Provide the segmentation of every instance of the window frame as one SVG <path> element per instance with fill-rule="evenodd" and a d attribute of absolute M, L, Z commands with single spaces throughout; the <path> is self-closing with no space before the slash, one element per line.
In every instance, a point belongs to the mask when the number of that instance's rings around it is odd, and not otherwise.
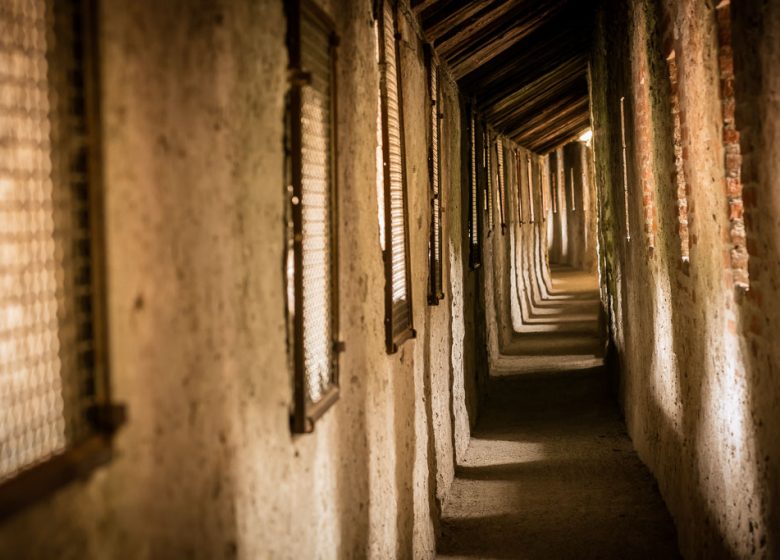
<path fill-rule="evenodd" d="M 395 354 L 404 342 L 416 337 L 413 316 L 413 293 L 411 279 L 411 270 L 408 197 L 406 163 L 403 88 L 400 49 L 400 33 L 398 27 L 398 4 L 393 0 L 377 0 L 375 4 L 375 19 L 378 26 L 380 87 L 380 100 L 382 131 L 383 180 L 385 232 L 383 257 L 385 276 L 385 316 L 386 354 Z M 406 300 L 408 323 L 396 334 L 396 317 L 394 313 L 393 291 L 392 248 L 393 234 L 391 201 L 392 193 L 391 186 L 389 117 L 387 79 L 386 75 L 387 53 L 385 18 L 385 6 L 392 12 L 394 46 L 393 53 L 396 71 L 396 87 L 398 94 L 398 111 L 401 169 L 401 190 L 403 201 L 403 223 Z"/>
<path fill-rule="evenodd" d="M 498 202 L 501 231 L 502 235 L 505 235 L 507 226 L 506 215 L 506 201 L 505 196 L 506 172 L 505 157 L 503 141 L 501 136 L 496 136 L 494 147 L 496 154 L 497 180 L 497 202 Z"/>
<path fill-rule="evenodd" d="M 490 137 L 490 131 L 486 121 L 483 121 L 482 130 L 483 175 L 484 177 L 484 185 L 483 204 L 485 208 L 487 227 L 487 237 L 491 237 L 494 229 L 494 212 L 493 205 L 492 186 L 490 148 L 491 144 Z"/>
<path fill-rule="evenodd" d="M 55 36 L 66 25 L 75 36 L 76 22 L 64 16 L 77 17 L 82 34 L 77 37 L 81 42 L 81 65 L 83 84 L 72 84 L 84 98 L 80 106 L 84 111 L 87 200 L 90 274 L 90 298 L 93 356 L 90 365 L 91 403 L 82 410 L 89 433 L 78 440 L 67 442 L 63 451 L 22 469 L 0 484 L 0 521 L 75 480 L 87 478 L 93 470 L 109 462 L 113 457 L 113 436 L 126 420 L 126 407 L 114 401 L 111 394 L 107 308 L 106 259 L 104 205 L 104 186 L 102 164 L 101 112 L 97 10 L 97 0 L 70 0 L 67 4 L 57 2 L 48 6 L 49 32 Z M 66 51 L 74 48 L 72 41 L 56 40 L 47 46 L 49 90 L 56 88 L 63 77 L 58 75 L 62 68 L 56 69 Z M 52 180 L 55 188 L 68 188 L 65 182 L 52 165 Z M 51 146 L 53 160 L 57 151 L 61 150 L 70 138 L 65 136 Z M 55 115 L 56 121 L 52 123 L 52 128 L 70 129 Z M 63 379 L 69 373 L 62 370 L 60 374 Z"/>
<path fill-rule="evenodd" d="M 337 49 L 339 40 L 333 20 L 318 6 L 310 0 L 296 0 L 285 3 L 288 25 L 288 49 L 290 60 L 289 117 L 290 147 L 290 176 L 292 187 L 289 204 L 292 221 L 293 261 L 294 318 L 292 326 L 293 400 L 290 421 L 291 432 L 298 434 L 312 433 L 316 422 L 339 400 L 339 355 L 344 349 L 343 343 L 339 341 L 339 297 L 338 270 L 339 264 L 337 154 Z M 302 153 L 303 137 L 302 115 L 303 105 L 302 93 L 312 76 L 302 66 L 302 56 L 300 27 L 305 9 L 329 31 L 330 57 L 330 194 L 331 198 L 330 217 L 330 285 L 331 307 L 330 314 L 332 346 L 331 383 L 317 403 L 309 402 L 306 386 L 306 375 L 304 359 L 303 252 L 303 205 Z"/>
<path fill-rule="evenodd" d="M 480 121 L 476 109 L 475 103 L 473 100 L 468 107 L 468 136 L 467 140 L 468 154 L 468 184 L 469 188 L 468 209 L 469 268 L 476 271 L 481 265 L 481 234 L 483 226 L 482 197 L 481 180 L 482 170 L 479 164 L 480 158 L 480 145 L 481 134 L 479 128 Z"/>
<path fill-rule="evenodd" d="M 428 134 L 430 139 L 429 146 L 429 174 L 431 190 L 431 212 L 429 250 L 430 257 L 429 272 L 428 301 L 429 305 L 437 305 L 445 296 L 443 288 L 443 249 L 444 241 L 443 237 L 442 188 L 441 142 L 442 138 L 443 109 L 440 64 L 432 47 L 426 43 L 425 53 L 428 78 L 429 108 Z M 438 219 L 438 228 L 434 219 L 435 215 Z M 438 251 L 436 242 L 438 236 Z M 434 153 L 436 157 L 434 162 Z"/>

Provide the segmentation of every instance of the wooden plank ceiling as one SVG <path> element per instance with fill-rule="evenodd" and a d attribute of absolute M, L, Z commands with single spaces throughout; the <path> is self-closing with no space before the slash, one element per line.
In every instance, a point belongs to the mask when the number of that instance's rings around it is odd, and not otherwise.
<path fill-rule="evenodd" d="M 521 145 L 539 153 L 545 153 L 570 140 L 589 126 L 588 90 L 586 73 L 593 14 L 593 0 L 412 0 L 412 5 L 427 39 L 452 71 L 462 91 L 476 99 L 479 109 L 494 127 Z"/>

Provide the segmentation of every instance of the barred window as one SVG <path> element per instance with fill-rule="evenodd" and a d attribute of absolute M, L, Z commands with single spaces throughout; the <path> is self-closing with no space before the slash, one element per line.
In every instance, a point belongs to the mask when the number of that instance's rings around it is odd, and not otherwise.
<path fill-rule="evenodd" d="M 469 123 L 469 194 L 469 216 L 468 221 L 469 243 L 469 264 L 471 269 L 477 269 L 481 264 L 480 227 L 480 191 L 478 182 L 479 172 L 479 162 L 478 155 L 480 150 L 477 144 L 480 136 L 477 130 L 478 123 L 473 106 L 470 108 Z"/>
<path fill-rule="evenodd" d="M 404 341 L 415 336 L 413 325 L 411 295 L 406 181 L 402 91 L 398 37 L 397 10 L 393 0 L 385 0 L 378 3 L 377 22 L 377 50 L 380 73 L 380 102 L 382 161 L 381 173 L 377 174 L 382 232 L 381 244 L 384 257 L 386 285 L 385 292 L 385 320 L 387 353 L 394 353 Z"/>
<path fill-rule="evenodd" d="M 288 101 L 288 189 L 289 201 L 288 240 L 288 324 L 294 393 L 291 427 L 297 433 L 313 431 L 314 422 L 338 399 L 338 353 L 342 346 L 338 343 L 337 224 L 335 157 L 336 140 L 335 129 L 336 102 L 335 89 L 335 72 L 337 40 L 331 20 L 308 0 L 286 3 L 288 11 L 288 42 L 292 81 Z"/>
<path fill-rule="evenodd" d="M 527 183 L 528 183 L 528 195 L 530 214 L 530 222 L 535 224 L 535 204 L 534 199 L 533 176 L 533 172 L 531 156 L 527 152 L 526 157 Z"/>
<path fill-rule="evenodd" d="M 549 157 L 550 173 L 551 197 L 553 214 L 557 214 L 558 210 L 559 186 L 558 176 L 560 163 L 557 152 L 552 152 Z"/>
<path fill-rule="evenodd" d="M 505 179 L 504 156 L 504 149 L 502 140 L 497 137 L 495 144 L 497 167 L 498 180 L 497 185 L 498 192 L 497 201 L 501 226 L 502 234 L 505 232 L 506 227 L 505 204 Z"/>
<path fill-rule="evenodd" d="M 523 207 L 524 209 L 522 182 L 522 174 L 521 169 L 520 156 L 518 152 L 513 150 L 512 170 L 513 174 L 513 181 L 516 181 L 516 186 L 519 224 L 525 224 L 525 217 Z"/>
<path fill-rule="evenodd" d="M 443 267 L 442 260 L 443 254 L 442 239 L 441 178 L 441 125 L 443 116 L 439 82 L 439 67 L 431 49 L 427 48 L 430 104 L 430 116 L 429 129 L 430 133 L 429 160 L 429 170 L 431 189 L 431 228 L 429 244 L 430 262 L 430 272 L 428 300 L 430 304 L 435 305 L 444 297 L 443 288 Z"/>
<path fill-rule="evenodd" d="M 103 287 L 102 214 L 99 186 L 96 100 L 93 95 L 94 79 L 91 6 L 77 1 L 30 0 L 3 4 L 0 8 L 0 221 L 0 473 L 1 514 L 11 511 L 73 477 L 75 471 L 97 465 L 111 456 L 108 436 L 123 419 L 123 408 L 109 405 Z"/>
<path fill-rule="evenodd" d="M 484 126 L 482 139 L 483 157 L 485 184 L 484 194 L 488 225 L 488 235 L 492 234 L 494 217 L 492 188 L 491 171 L 490 145 L 489 134 L 487 126 Z"/>

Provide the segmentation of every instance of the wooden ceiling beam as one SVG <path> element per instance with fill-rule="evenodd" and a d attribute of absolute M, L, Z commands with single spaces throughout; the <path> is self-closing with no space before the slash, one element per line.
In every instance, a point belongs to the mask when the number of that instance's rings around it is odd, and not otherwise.
<path fill-rule="evenodd" d="M 579 122 L 573 124 L 566 130 L 553 137 L 548 141 L 544 143 L 536 144 L 534 151 L 541 154 L 545 154 L 566 144 L 577 139 L 582 130 L 590 126 L 589 116 L 583 116 Z"/>
<path fill-rule="evenodd" d="M 588 98 L 582 98 L 573 102 L 569 101 L 567 105 L 559 104 L 553 105 L 538 113 L 534 118 L 529 120 L 513 129 L 507 129 L 507 136 L 514 138 L 530 138 L 541 133 L 547 129 L 552 129 L 560 122 L 565 122 L 569 119 L 588 110 Z"/>
<path fill-rule="evenodd" d="M 532 34 L 543 25 L 558 6 L 554 4 L 538 4 L 541 9 L 533 10 L 526 18 L 519 14 L 512 14 L 507 18 L 512 22 L 508 25 L 484 27 L 478 35 L 469 37 L 457 37 L 458 41 L 453 44 L 452 42 L 442 43 L 442 52 L 449 61 L 454 75 L 457 79 L 470 73 L 501 54 Z M 468 44 L 462 43 L 468 39 Z"/>
<path fill-rule="evenodd" d="M 457 3 L 460 4 L 457 8 L 453 7 L 444 15 L 440 17 L 438 13 L 432 17 L 423 19 L 422 26 L 428 41 L 434 43 L 440 37 L 455 27 L 459 26 L 469 19 L 493 4 L 493 0 L 471 0 Z M 456 4 L 452 1 L 449 5 Z"/>
<path fill-rule="evenodd" d="M 412 9 L 415 14 L 419 14 L 423 11 L 431 7 L 439 1 L 437 0 L 413 0 L 412 5 Z"/>
<path fill-rule="evenodd" d="M 484 110 L 490 119 L 500 125 L 517 114 L 537 110 L 537 106 L 547 98 L 560 97 L 563 93 L 574 91 L 587 94 L 587 81 L 584 73 L 580 71 L 579 65 L 565 65 L 522 87 Z"/>
<path fill-rule="evenodd" d="M 576 131 L 580 130 L 588 124 L 589 120 L 589 113 L 581 113 L 572 116 L 572 118 L 557 123 L 548 129 L 542 134 L 531 137 L 524 138 L 524 143 L 533 146 L 535 151 L 547 150 L 553 146 L 557 146 L 571 138 Z"/>
<path fill-rule="evenodd" d="M 519 132 L 525 127 L 529 127 L 541 122 L 541 123 L 548 122 L 560 112 L 582 101 L 583 97 L 582 93 L 574 91 L 568 91 L 556 97 L 547 97 L 537 98 L 532 105 L 519 107 L 515 113 L 502 121 L 496 121 L 490 120 L 499 128 L 506 131 L 511 135 Z"/>

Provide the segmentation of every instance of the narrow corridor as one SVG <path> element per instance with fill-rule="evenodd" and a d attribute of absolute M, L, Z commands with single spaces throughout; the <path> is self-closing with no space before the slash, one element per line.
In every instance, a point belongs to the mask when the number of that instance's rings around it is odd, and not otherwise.
<path fill-rule="evenodd" d="M 598 332 L 598 294 L 594 276 L 565 267 L 553 267 L 550 299 L 534 302 L 539 309 L 555 310 L 545 323 L 555 327 L 556 348 L 541 353 L 503 354 L 491 374 L 487 398 L 463 461 L 457 466 L 449 496 L 443 509 L 439 558 L 609 559 L 670 559 L 678 557 L 674 527 L 653 479 L 635 453 L 613 398 L 603 363 L 603 340 L 591 337 L 588 347 L 583 344 L 582 322 L 591 333 Z"/>
<path fill-rule="evenodd" d="M 562 560 L 604 559 L 779 560 L 780 541 L 780 0 L 0 0 L 0 560 L 431 560 L 435 558 Z"/>

